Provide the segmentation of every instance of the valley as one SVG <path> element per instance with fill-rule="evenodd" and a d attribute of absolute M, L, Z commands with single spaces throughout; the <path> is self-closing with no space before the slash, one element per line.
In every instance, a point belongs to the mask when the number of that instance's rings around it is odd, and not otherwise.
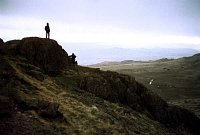
<path fill-rule="evenodd" d="M 154 61 L 134 61 L 130 60 L 119 62 L 105 62 L 90 66 L 92 67 L 99 68 L 102 70 L 106 70 L 115 71 L 124 74 L 133 76 L 138 81 L 144 84 L 148 88 L 152 90 L 158 94 L 164 99 L 173 104 L 179 105 L 191 110 L 200 116 L 200 60 L 200 53 L 190 57 L 185 57 L 177 59 L 162 59 Z"/>

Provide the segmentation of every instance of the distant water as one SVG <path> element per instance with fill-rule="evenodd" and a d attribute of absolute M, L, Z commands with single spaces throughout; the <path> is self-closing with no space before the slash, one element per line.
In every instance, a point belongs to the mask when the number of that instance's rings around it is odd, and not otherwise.
<path fill-rule="evenodd" d="M 72 52 L 76 54 L 79 66 L 80 65 L 89 65 L 96 64 L 101 62 L 110 61 L 117 61 L 132 60 L 141 61 L 156 60 L 164 58 L 170 58 L 168 59 L 174 58 L 178 58 L 191 56 L 200 52 L 199 50 L 189 49 L 167 49 L 163 48 L 143 49 L 133 49 L 113 48 L 103 48 L 97 47 L 99 48 L 84 46 L 85 45 L 79 46 L 72 46 L 74 45 L 65 48 L 65 49 L 69 54 L 69 56 Z"/>

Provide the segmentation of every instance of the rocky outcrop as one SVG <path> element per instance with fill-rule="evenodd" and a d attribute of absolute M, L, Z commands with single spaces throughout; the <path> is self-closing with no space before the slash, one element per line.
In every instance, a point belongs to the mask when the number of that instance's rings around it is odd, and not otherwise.
<path fill-rule="evenodd" d="M 59 110 L 59 104 L 57 103 L 47 101 L 43 100 L 25 100 L 27 101 L 23 101 L 19 104 L 22 109 L 25 110 L 35 110 L 38 114 L 39 115 L 44 118 L 53 119 L 57 119 L 66 120 L 63 115 Z"/>
<path fill-rule="evenodd" d="M 40 101 L 38 112 L 39 115 L 45 118 L 55 119 L 56 118 L 63 118 L 63 114 L 59 111 L 59 104 L 45 101 L 41 102 Z"/>
<path fill-rule="evenodd" d="M 15 45 L 19 44 L 20 40 L 11 40 L 6 42 L 5 41 L 5 45 L 8 45 L 6 46 L 11 45 Z"/>
<path fill-rule="evenodd" d="M 28 74 L 36 79 L 40 81 L 43 81 L 45 78 L 44 74 L 42 72 L 35 70 L 31 70 L 26 73 Z"/>
<path fill-rule="evenodd" d="M 13 40 L 9 41 L 5 42 L 5 43 L 0 41 L 1 42 L 0 45 L 1 43 L 0 48 L 0 53 L 3 55 L 16 55 L 16 46 L 19 42 L 21 40 Z"/>
<path fill-rule="evenodd" d="M 2 39 L 0 37 L 0 54 L 3 54 L 4 52 L 4 43 Z"/>
<path fill-rule="evenodd" d="M 45 75 L 43 74 L 41 69 L 33 65 L 29 64 L 22 63 L 18 63 L 18 66 L 20 66 L 26 74 L 27 74 L 31 76 L 40 81 L 43 81 L 45 79 Z"/>
<path fill-rule="evenodd" d="M 68 64 L 68 54 L 62 48 L 55 40 L 32 37 L 30 38 L 25 38 L 20 41 L 18 45 L 17 43 L 17 52 L 22 55 L 30 61 L 30 63 L 31 63 L 39 67 L 44 70 L 44 72 L 49 74 L 52 75 L 59 73 L 62 69 L 66 68 Z"/>
<path fill-rule="evenodd" d="M 141 91 L 141 89 L 138 89 L 136 83 L 135 79 L 129 76 L 123 75 L 119 75 L 118 73 L 112 72 L 102 72 L 101 75 L 95 75 L 86 77 L 82 80 L 80 84 L 80 88 L 96 95 L 107 100 L 114 102 L 118 102 L 129 105 L 130 106 L 135 109 L 139 110 L 143 108 L 143 106 L 141 103 L 140 99 L 139 94 Z"/>
<path fill-rule="evenodd" d="M 4 41 L 0 38 L 0 46 L 4 45 Z"/>
<path fill-rule="evenodd" d="M 95 94 L 95 95 L 112 102 L 116 102 L 124 104 L 129 106 L 135 110 L 147 113 L 154 119 L 166 125 L 174 128 L 178 128 L 183 127 L 197 134 L 200 133 L 200 131 L 198 127 L 199 124 L 200 126 L 200 119 L 197 117 L 192 113 L 187 110 L 174 106 L 169 106 L 164 100 L 154 93 L 149 90 L 141 84 L 137 82 L 134 78 L 125 75 L 121 75 L 117 73 L 113 72 L 99 72 L 99 74 L 95 74 L 91 76 L 87 76 L 81 81 L 80 86 L 81 89 L 89 92 Z"/>
<path fill-rule="evenodd" d="M 154 118 L 156 120 L 170 127 L 177 128 L 183 127 L 186 129 L 187 129 L 196 134 L 200 134 L 200 130 L 198 126 L 196 125 L 200 125 L 200 119 L 191 112 L 185 109 L 181 108 L 177 106 L 168 105 L 166 102 L 157 95 L 150 91 L 145 91 L 145 92 L 140 95 L 142 96 L 140 96 L 143 103 L 147 109 L 151 114 Z"/>

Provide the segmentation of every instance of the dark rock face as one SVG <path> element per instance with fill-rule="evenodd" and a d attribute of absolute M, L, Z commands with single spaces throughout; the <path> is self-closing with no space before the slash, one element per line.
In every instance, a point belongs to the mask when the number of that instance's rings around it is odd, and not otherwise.
<path fill-rule="evenodd" d="M 19 42 L 21 40 L 10 40 L 12 41 L 8 41 L 4 43 L 0 43 L 1 44 L 0 47 L 0 53 L 4 55 L 16 55 L 16 46 Z"/>
<path fill-rule="evenodd" d="M 4 45 L 4 41 L 0 38 L 0 46 Z"/>
<path fill-rule="evenodd" d="M 145 105 L 148 110 L 154 118 L 156 120 L 166 125 L 174 128 L 178 128 L 183 127 L 190 130 L 192 132 L 196 134 L 200 134 L 200 130 L 198 126 L 196 125 L 200 125 L 200 119 L 191 112 L 185 109 L 177 107 L 178 106 L 170 106 L 163 100 L 157 95 L 149 91 L 145 91 L 141 96 L 141 99 Z"/>
<path fill-rule="evenodd" d="M 136 93 L 140 93 L 140 91 L 137 87 L 135 79 L 131 77 L 123 75 L 119 75 L 118 73 L 110 72 L 104 72 L 99 76 L 90 76 L 86 77 L 81 81 L 80 88 L 96 95 L 107 100 L 114 102 L 119 102 L 130 106 L 135 109 L 139 110 L 143 108 L 143 105 L 141 104 L 139 95 Z"/>
<path fill-rule="evenodd" d="M 53 40 L 40 38 L 32 37 L 30 38 L 25 38 L 20 41 L 18 45 L 17 43 L 17 52 L 25 57 L 33 64 L 39 67 L 44 70 L 44 72 L 49 74 L 52 75 L 59 73 L 60 71 L 68 65 L 68 55 L 57 42 Z"/>
<path fill-rule="evenodd" d="M 100 74 L 98 75 L 89 76 L 84 78 L 80 84 L 80 88 L 91 93 L 95 94 L 95 95 L 112 102 L 118 102 L 129 106 L 135 110 L 146 112 L 146 111 L 150 114 L 152 118 L 168 126 L 175 128 L 183 127 L 187 129 L 196 134 L 200 134 L 200 128 L 199 130 L 198 125 L 200 125 L 200 119 L 197 117 L 192 113 L 187 110 L 174 106 L 170 106 L 162 99 L 157 95 L 149 90 L 141 84 L 135 81 L 135 79 L 125 75 L 121 75 L 117 73 L 111 72 L 100 72 Z"/>
<path fill-rule="evenodd" d="M 0 37 L 0 54 L 4 54 L 4 43 L 2 39 Z"/>
<path fill-rule="evenodd" d="M 5 45 L 15 45 L 19 44 L 20 40 L 12 40 L 5 42 Z"/>

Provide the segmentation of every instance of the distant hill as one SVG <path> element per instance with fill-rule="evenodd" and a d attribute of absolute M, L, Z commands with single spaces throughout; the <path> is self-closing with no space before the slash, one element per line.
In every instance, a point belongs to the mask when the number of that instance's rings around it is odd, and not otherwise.
<path fill-rule="evenodd" d="M 77 53 L 77 58 L 79 62 L 79 64 L 84 65 L 89 65 L 98 63 L 106 61 L 118 61 L 129 60 L 140 61 L 155 60 L 165 58 L 171 59 L 172 58 L 179 58 L 184 57 L 191 56 L 200 52 L 199 50 L 189 49 L 172 49 L 162 48 L 144 49 L 142 48 L 138 49 L 134 49 L 114 48 L 106 48 L 102 49 L 100 45 L 80 45 L 74 44 L 76 45 L 69 45 L 71 46 L 66 45 L 65 50 L 71 53 L 74 52 L 76 55 Z"/>

